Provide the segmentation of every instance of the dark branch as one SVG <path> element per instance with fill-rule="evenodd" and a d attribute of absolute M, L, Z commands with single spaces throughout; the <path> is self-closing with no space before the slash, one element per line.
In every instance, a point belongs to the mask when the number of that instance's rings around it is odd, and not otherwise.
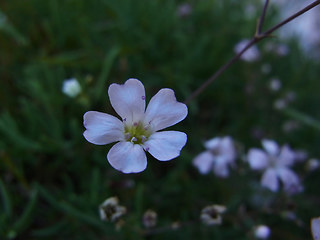
<path fill-rule="evenodd" d="M 266 11 L 268 3 L 268 0 L 266 0 L 266 2 L 264 6 L 264 9 L 259 21 L 256 35 L 252 38 L 242 51 L 237 54 L 221 67 L 208 79 L 196 90 L 184 101 L 187 105 L 191 100 L 197 96 L 217 78 L 235 62 L 241 57 L 244 52 L 245 52 L 252 46 L 263 39 L 267 37 L 270 37 L 272 33 L 284 25 L 315 7 L 320 4 L 320 0 L 317 0 L 309 5 L 303 9 L 294 14 L 283 21 L 272 27 L 266 31 L 262 33 L 260 33 L 264 19 L 264 15 Z"/>

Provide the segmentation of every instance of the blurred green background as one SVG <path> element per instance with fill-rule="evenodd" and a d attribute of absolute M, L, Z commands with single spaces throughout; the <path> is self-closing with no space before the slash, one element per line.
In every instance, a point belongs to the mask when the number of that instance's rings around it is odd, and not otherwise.
<path fill-rule="evenodd" d="M 107 161 L 106 155 L 111 145 L 99 146 L 88 143 L 82 135 L 84 130 L 82 116 L 86 111 L 93 110 L 114 114 L 108 99 L 107 90 L 110 83 L 122 83 L 130 77 L 139 78 L 145 86 L 148 100 L 161 88 L 172 88 L 181 103 L 234 54 L 234 46 L 243 39 L 252 37 L 262 6 L 262 1 L 246 0 L 197 0 L 185 2 L 176 0 L 27 0 L 0 0 L 0 110 L 0 239 L 238 239 L 253 239 L 252 230 L 255 225 L 265 224 L 271 227 L 273 239 L 311 239 L 309 224 L 310 218 L 320 215 L 319 171 L 307 172 L 304 163 L 298 163 L 296 170 L 303 180 L 305 191 L 295 196 L 288 196 L 282 192 L 272 193 L 259 186 L 260 174 L 250 171 L 243 159 L 249 147 L 260 147 L 261 138 L 272 138 L 281 144 L 288 143 L 295 149 L 302 149 L 315 158 L 320 155 L 319 93 L 320 61 L 309 57 L 301 50 L 296 39 L 285 41 L 275 36 L 258 44 L 260 58 L 253 62 L 238 61 L 195 99 L 190 102 L 188 117 L 172 129 L 187 132 L 188 142 L 178 158 L 168 162 L 159 162 L 148 155 L 148 167 L 143 173 L 126 175 L 113 169 Z M 228 179 L 220 179 L 211 174 L 203 176 L 192 165 L 192 159 L 204 149 L 203 142 L 213 137 L 229 135 L 236 139 L 239 152 L 237 165 Z M 127 207 L 128 213 L 123 217 L 124 225 L 118 231 L 113 223 L 100 221 L 98 207 L 107 197 L 118 196 L 120 204 Z M 222 226 L 205 226 L 198 220 L 201 209 L 213 203 L 226 205 L 228 209 Z M 81 94 L 72 99 L 61 92 L 63 81 L 69 78 L 77 78 L 82 88 Z M 148 234 L 141 221 L 143 214 L 148 208 L 158 212 L 158 226 Z M 278 9 L 270 5 L 264 27 L 265 30 L 279 21 Z M 280 79 L 282 86 L 279 91 L 271 91 L 269 85 L 272 78 Z M 288 102 L 288 108 L 277 110 L 274 105 L 279 98 Z M 288 47 L 290 53 L 281 55 L 274 50 L 283 43 Z M 173 230 L 170 226 L 176 221 L 182 226 Z"/>

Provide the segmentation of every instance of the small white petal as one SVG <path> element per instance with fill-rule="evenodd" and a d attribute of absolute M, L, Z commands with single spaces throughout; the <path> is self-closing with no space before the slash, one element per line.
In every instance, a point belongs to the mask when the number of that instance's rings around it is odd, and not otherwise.
<path fill-rule="evenodd" d="M 156 95 L 152 97 L 150 101 L 146 110 L 145 121 L 146 124 L 150 123 L 154 131 L 157 131 L 166 128 L 175 124 L 183 120 L 187 116 L 188 110 L 186 105 L 177 101 L 173 90 L 169 89 L 161 89 Z"/>
<path fill-rule="evenodd" d="M 289 146 L 286 145 L 281 148 L 279 157 L 277 158 L 279 159 L 278 164 L 282 166 L 291 166 L 293 164 L 296 157 L 296 156 L 295 152 L 292 151 Z"/>
<path fill-rule="evenodd" d="M 145 153 L 143 149 L 140 145 L 131 143 L 132 142 L 119 142 L 112 147 L 108 153 L 107 158 L 110 164 L 116 169 L 123 172 L 124 173 L 135 173 L 143 171 L 146 167 L 147 165 L 147 161 Z"/>
<path fill-rule="evenodd" d="M 278 145 L 275 141 L 271 140 L 264 139 L 263 141 L 262 139 L 262 144 L 267 153 L 272 156 L 276 156 L 278 155 L 280 150 Z"/>
<path fill-rule="evenodd" d="M 215 175 L 222 178 L 225 178 L 229 176 L 229 172 L 227 159 L 225 159 L 222 157 L 217 157 L 219 158 L 215 159 L 214 165 L 213 167 Z"/>
<path fill-rule="evenodd" d="M 277 190 L 278 192 L 279 184 L 279 180 L 278 182 L 276 171 L 273 169 L 267 169 L 264 173 L 262 177 L 261 182 L 262 186 L 266 187 L 272 191 L 276 192 Z"/>
<path fill-rule="evenodd" d="M 263 151 L 259 149 L 250 149 L 247 156 L 251 169 L 256 170 L 261 170 L 267 168 L 269 164 L 269 158 L 267 154 Z"/>
<path fill-rule="evenodd" d="M 206 152 L 201 153 L 194 158 L 193 161 L 193 165 L 198 168 L 199 172 L 202 174 L 206 174 L 211 170 L 213 165 L 214 157 L 209 151 L 204 151 Z"/>
<path fill-rule="evenodd" d="M 221 139 L 220 146 L 220 151 L 221 155 L 225 158 L 227 162 L 234 162 L 236 156 L 236 152 L 233 141 L 231 137 L 224 137 Z"/>
<path fill-rule="evenodd" d="M 145 90 L 143 84 L 139 80 L 135 79 L 128 79 L 123 85 L 117 84 L 111 84 L 108 90 L 108 93 L 110 100 L 112 106 L 121 118 L 125 121 L 130 123 L 137 122 L 141 120 L 145 110 Z"/>
<path fill-rule="evenodd" d="M 293 171 L 288 168 L 282 167 L 284 168 L 279 168 L 277 171 L 280 178 L 283 183 L 285 191 L 295 193 L 300 191 L 302 187 L 300 184 L 300 181 L 298 177 Z"/>
<path fill-rule="evenodd" d="M 95 111 L 89 111 L 84 114 L 83 119 L 86 130 L 83 134 L 86 140 L 94 144 L 101 145 L 107 144 L 113 142 L 119 141 L 123 139 L 123 134 L 124 128 L 123 124 L 120 120 L 115 117 L 108 114 Z"/>
<path fill-rule="evenodd" d="M 180 152 L 182 148 L 183 148 L 187 141 L 187 136 L 185 133 L 176 131 L 165 131 L 161 132 L 157 132 L 151 135 L 148 140 L 144 143 L 144 149 L 149 152 L 152 156 L 161 161 L 167 161 L 172 159 L 175 158 L 180 155 Z"/>
<path fill-rule="evenodd" d="M 311 229 L 313 237 L 314 240 L 320 240 L 320 217 L 316 218 L 313 218 L 311 221 Z"/>
<path fill-rule="evenodd" d="M 213 138 L 205 142 L 205 144 L 204 144 L 207 149 L 210 150 L 215 150 L 220 147 L 221 138 L 220 137 L 216 137 L 214 138 Z"/>

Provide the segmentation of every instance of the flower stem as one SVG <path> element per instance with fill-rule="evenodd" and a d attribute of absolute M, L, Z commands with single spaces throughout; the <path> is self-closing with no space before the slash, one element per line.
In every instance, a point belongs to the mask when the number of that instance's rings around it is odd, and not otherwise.
<path fill-rule="evenodd" d="M 279 23 L 264 32 L 261 33 L 261 31 L 265 16 L 269 0 L 266 0 L 263 11 L 258 23 L 256 33 L 243 49 L 243 50 L 238 53 L 232 57 L 229 61 L 222 66 L 210 77 L 183 102 L 187 104 L 201 93 L 217 78 L 225 71 L 235 62 L 241 57 L 243 53 L 247 51 L 250 47 L 254 45 L 263 39 L 271 36 L 272 33 L 284 25 L 315 7 L 320 4 L 320 0 L 317 0 L 310 4 L 306 7 Z"/>

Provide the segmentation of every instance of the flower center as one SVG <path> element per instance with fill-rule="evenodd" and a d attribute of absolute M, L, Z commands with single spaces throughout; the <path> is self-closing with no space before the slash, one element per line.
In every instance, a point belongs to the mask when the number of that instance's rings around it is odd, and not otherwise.
<path fill-rule="evenodd" d="M 130 141 L 135 144 L 143 144 L 149 138 L 152 133 L 151 128 L 150 130 L 150 125 L 145 125 L 141 122 L 136 123 L 136 122 L 132 125 L 125 125 L 124 132 L 125 137 L 126 141 Z"/>

